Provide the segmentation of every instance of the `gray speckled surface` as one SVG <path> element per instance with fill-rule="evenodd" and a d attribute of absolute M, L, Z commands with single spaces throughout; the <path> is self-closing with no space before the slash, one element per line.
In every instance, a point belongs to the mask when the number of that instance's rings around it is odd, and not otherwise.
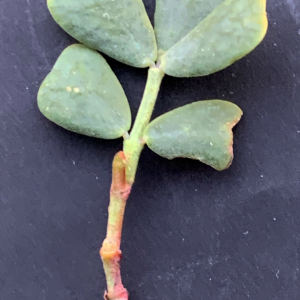
<path fill-rule="evenodd" d="M 131 293 L 131 300 L 179 300 L 183 299 L 192 300 L 298 300 L 300 296 L 300 183 L 300 59 L 300 9 L 297 1 L 267 1 L 270 26 L 266 39 L 254 52 L 228 69 L 208 77 L 188 79 L 165 78 L 156 108 L 154 117 L 179 106 L 201 99 L 219 98 L 232 101 L 240 106 L 246 114 L 235 130 L 235 159 L 231 168 L 223 172 L 218 172 L 198 162 L 182 159 L 168 161 L 146 149 L 142 155 L 136 181 L 126 212 L 122 247 L 123 253 L 122 268 L 124 283 Z M 96 140 L 68 132 L 49 122 L 39 113 L 36 102 L 38 87 L 51 69 L 61 51 L 74 41 L 56 25 L 47 10 L 45 1 L 0 1 L 0 82 L 1 86 L 0 123 L 0 299 L 7 300 L 86 300 L 102 299 L 104 287 L 104 277 L 98 251 L 105 234 L 112 158 L 121 147 L 121 140 L 111 141 Z M 144 87 L 147 70 L 131 68 L 108 58 L 109 63 L 123 86 L 135 116 Z M 146 0 L 145 5 L 153 21 L 154 1 Z"/>

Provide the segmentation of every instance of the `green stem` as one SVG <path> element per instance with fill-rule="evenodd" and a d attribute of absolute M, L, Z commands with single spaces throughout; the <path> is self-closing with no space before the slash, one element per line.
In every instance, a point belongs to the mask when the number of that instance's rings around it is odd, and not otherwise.
<path fill-rule="evenodd" d="M 130 186 L 134 183 L 137 167 L 141 152 L 144 146 L 143 133 L 151 118 L 158 94 L 162 80 L 164 76 L 164 72 L 155 66 L 150 68 L 148 72 L 148 78 L 145 90 L 138 113 L 132 130 L 129 138 L 124 141 L 124 153 L 127 161 L 126 166 L 126 181 Z"/>
<path fill-rule="evenodd" d="M 121 279 L 119 262 L 121 258 L 121 254 L 120 247 L 124 213 L 127 200 L 134 182 L 135 176 L 140 155 L 144 146 L 143 137 L 143 133 L 151 118 L 159 90 L 164 74 L 160 69 L 155 66 L 149 69 L 147 83 L 141 104 L 130 136 L 124 142 L 124 151 L 116 154 L 113 163 L 113 175 L 110 196 L 109 214 L 107 230 L 107 235 L 103 243 L 100 253 L 104 268 L 107 284 L 107 291 L 105 294 L 105 299 L 112 300 L 128 300 L 128 291 L 123 287 Z"/>

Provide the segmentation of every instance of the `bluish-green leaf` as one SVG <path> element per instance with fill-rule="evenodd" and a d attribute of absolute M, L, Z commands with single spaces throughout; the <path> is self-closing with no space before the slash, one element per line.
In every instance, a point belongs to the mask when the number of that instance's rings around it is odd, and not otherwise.
<path fill-rule="evenodd" d="M 241 109 L 234 104 L 226 101 L 216 100 L 210 100 L 196 102 L 176 109 L 165 114 L 152 121 L 145 130 L 144 135 L 144 139 L 147 144 L 154 152 L 163 157 L 170 159 L 178 157 L 184 157 L 198 160 L 218 170 L 223 170 L 229 167 L 233 158 L 233 139 L 232 128 L 240 119 L 242 115 Z"/>
<path fill-rule="evenodd" d="M 41 85 L 38 95 L 38 105 L 41 112 L 50 120 L 62 127 L 71 131 L 93 137 L 108 139 L 120 138 L 130 128 L 131 122 L 131 114 L 128 102 L 125 94 L 118 80 L 104 58 L 97 52 L 82 45 L 73 45 L 64 50 L 58 59 L 52 70 Z"/>
<path fill-rule="evenodd" d="M 137 67 L 149 67 L 156 59 L 157 53 L 155 35 L 144 6 L 142 0 L 47 0 L 48 6 L 51 13 L 56 22 L 68 33 L 76 39 L 89 47 L 100 51 L 126 64 Z"/>
<path fill-rule="evenodd" d="M 226 0 L 218 6 L 198 25 L 160 57 L 160 68 L 168 75 L 179 77 L 184 77 L 203 76 L 211 74 L 227 67 L 253 50 L 262 40 L 266 33 L 268 21 L 266 14 L 266 0 Z"/>
<path fill-rule="evenodd" d="M 164 52 L 169 49 L 186 35 L 193 29 L 224 0 L 156 0 L 155 23 L 155 30 L 159 52 Z"/>

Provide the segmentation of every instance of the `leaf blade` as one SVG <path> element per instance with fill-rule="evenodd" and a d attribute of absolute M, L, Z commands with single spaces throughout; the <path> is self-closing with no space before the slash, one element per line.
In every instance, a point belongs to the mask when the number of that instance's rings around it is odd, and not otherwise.
<path fill-rule="evenodd" d="M 203 0 L 156 0 L 155 21 L 155 31 L 157 39 L 158 48 L 161 53 L 168 50 L 185 36 L 192 30 L 210 13 L 225 0 L 209 0 L 211 1 Z"/>
<path fill-rule="evenodd" d="M 234 104 L 226 101 L 218 100 L 206 100 L 197 102 L 178 108 L 159 117 L 149 124 L 144 133 L 144 139 L 149 148 L 160 156 L 170 159 L 178 157 L 184 157 L 198 160 L 213 167 L 217 170 L 223 170 L 229 167 L 233 158 L 233 149 L 232 151 L 233 139 L 232 128 L 240 119 L 242 115 L 241 109 Z"/>
<path fill-rule="evenodd" d="M 151 24 L 142 1 L 140 0 L 124 0 L 120 1 L 96 0 L 47 0 L 48 7 L 55 21 L 69 34 L 82 43 L 91 48 L 102 52 L 119 61 L 132 66 L 142 68 L 150 66 L 156 59 L 157 53 L 155 35 Z"/>
<path fill-rule="evenodd" d="M 225 68 L 246 55 L 254 49 L 262 40 L 266 34 L 268 22 L 266 15 L 266 0 L 225 0 L 207 17 L 195 28 L 164 54 L 161 58 L 160 67 L 166 74 L 177 77 L 186 77 L 205 76 L 216 72 Z"/>
<path fill-rule="evenodd" d="M 50 120 L 60 126 L 68 130 L 81 134 L 97 138 L 112 139 L 119 138 L 130 128 L 131 122 L 131 114 L 128 102 L 125 94 L 118 80 L 104 58 L 97 52 L 82 45 L 75 44 L 66 48 L 59 57 L 52 70 L 44 80 L 38 92 L 38 106 L 43 115 Z"/>

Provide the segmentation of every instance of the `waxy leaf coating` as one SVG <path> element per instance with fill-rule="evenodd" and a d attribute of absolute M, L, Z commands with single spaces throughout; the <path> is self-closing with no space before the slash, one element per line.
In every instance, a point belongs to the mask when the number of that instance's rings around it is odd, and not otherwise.
<path fill-rule="evenodd" d="M 268 21 L 266 14 L 266 0 L 225 0 L 219 5 L 198 25 L 177 43 L 160 57 L 160 67 L 166 74 L 177 77 L 186 77 L 203 76 L 211 74 L 227 67 L 253 50 L 262 40 L 266 34 Z"/>
<path fill-rule="evenodd" d="M 148 67 L 157 59 L 157 53 L 155 35 L 144 6 L 142 0 L 47 0 L 48 7 L 55 21 L 68 33 L 80 42 L 91 48 L 98 50 L 123 63 L 136 67 Z"/>
<path fill-rule="evenodd" d="M 131 122 L 131 114 L 128 102 L 125 94 L 118 80 L 105 60 L 99 53 L 84 46 L 76 44 L 68 47 L 60 56 L 49 75 L 45 79 L 40 88 L 38 95 L 38 105 L 40 110 L 47 118 L 65 129 L 82 134 L 93 137 L 108 139 L 120 138 L 130 128 Z"/>
<path fill-rule="evenodd" d="M 163 53 L 171 48 L 175 44 L 178 42 L 193 29 L 224 0 L 156 0 L 155 23 L 155 30 L 159 52 Z"/>
<path fill-rule="evenodd" d="M 241 109 L 234 104 L 226 101 L 218 100 L 206 100 L 197 102 L 178 108 L 163 115 L 151 122 L 145 130 L 144 135 L 144 139 L 150 149 L 159 155 L 166 158 L 171 159 L 178 157 L 184 157 L 198 160 L 218 170 L 223 170 L 229 167 L 233 158 L 233 139 L 232 128 L 240 119 L 242 115 Z"/>

